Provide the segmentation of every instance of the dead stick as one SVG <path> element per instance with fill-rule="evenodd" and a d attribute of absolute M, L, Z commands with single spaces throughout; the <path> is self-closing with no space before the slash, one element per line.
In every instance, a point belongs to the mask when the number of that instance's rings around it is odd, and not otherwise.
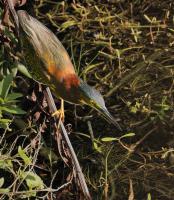
<path fill-rule="evenodd" d="M 85 199 L 90 200 L 92 199 L 89 192 L 86 182 L 79 163 L 76 155 L 71 143 L 69 139 L 68 134 L 62 122 L 63 121 L 60 121 L 60 125 L 61 131 L 63 135 L 63 137 L 70 152 L 74 166 L 75 166 L 75 172 L 77 177 L 79 181 L 80 186 L 83 192 Z M 52 113 L 56 112 L 57 110 L 56 106 L 53 99 L 50 89 L 47 86 L 46 91 L 46 96 L 48 103 L 49 106 Z"/>
<path fill-rule="evenodd" d="M 7 4 L 9 8 L 10 13 L 11 12 L 14 24 L 15 24 L 15 28 L 17 35 L 18 38 L 19 36 L 19 22 L 18 17 L 16 11 L 14 7 L 15 7 L 15 2 L 14 2 L 11 0 L 7 0 Z"/>

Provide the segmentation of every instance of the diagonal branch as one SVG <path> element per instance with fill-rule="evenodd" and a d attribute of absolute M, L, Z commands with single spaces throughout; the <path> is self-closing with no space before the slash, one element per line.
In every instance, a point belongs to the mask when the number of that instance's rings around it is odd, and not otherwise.
<path fill-rule="evenodd" d="M 78 181 L 79 184 L 85 198 L 85 199 L 90 200 L 91 200 L 91 197 L 83 174 L 79 163 L 76 155 L 73 148 L 68 136 L 68 134 L 61 120 L 60 122 L 60 126 L 63 139 L 64 139 L 68 149 L 71 156 L 72 161 L 74 166 L 74 177 L 77 177 Z M 54 113 L 57 109 L 52 96 L 50 89 L 47 86 L 46 91 L 46 98 L 48 102 L 49 107 L 52 113 Z"/>

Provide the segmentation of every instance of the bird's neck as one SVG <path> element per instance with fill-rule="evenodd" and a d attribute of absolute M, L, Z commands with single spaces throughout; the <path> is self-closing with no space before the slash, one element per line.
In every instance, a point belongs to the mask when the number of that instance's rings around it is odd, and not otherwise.
<path fill-rule="evenodd" d="M 70 74 L 66 76 L 66 78 L 65 76 L 63 81 L 65 86 L 65 87 L 67 91 L 71 89 L 71 88 L 75 88 L 79 87 L 80 83 L 80 80 L 76 74 Z"/>

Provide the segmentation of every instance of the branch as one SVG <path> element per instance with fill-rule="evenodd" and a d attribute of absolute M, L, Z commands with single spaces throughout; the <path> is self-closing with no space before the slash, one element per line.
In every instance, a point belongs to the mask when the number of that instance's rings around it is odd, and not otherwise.
<path fill-rule="evenodd" d="M 76 155 L 71 143 L 69 139 L 68 134 L 62 122 L 63 121 L 60 121 L 60 125 L 61 131 L 63 138 L 64 139 L 68 149 L 71 156 L 72 161 L 74 166 L 74 177 L 77 177 L 79 184 L 85 198 L 85 199 L 90 200 L 91 200 L 91 197 L 83 174 L 79 163 Z M 57 109 L 52 96 L 50 89 L 47 86 L 46 91 L 46 98 L 48 102 L 48 103 L 51 113 L 53 113 L 58 110 Z M 56 119 L 56 116 L 55 117 Z"/>

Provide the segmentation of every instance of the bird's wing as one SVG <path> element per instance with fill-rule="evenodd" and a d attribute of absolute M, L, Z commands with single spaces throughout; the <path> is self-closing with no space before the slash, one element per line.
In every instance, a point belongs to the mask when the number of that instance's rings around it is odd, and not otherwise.
<path fill-rule="evenodd" d="M 71 74 L 75 74 L 75 71 L 68 54 L 67 52 L 61 43 L 58 39 L 49 29 L 36 19 L 29 15 L 26 11 L 20 10 L 17 13 L 19 18 L 19 22 L 22 29 L 29 41 L 32 45 L 37 55 L 42 61 L 44 64 L 45 70 L 47 70 L 50 74 L 59 77 L 63 78 L 61 77 Z"/>

